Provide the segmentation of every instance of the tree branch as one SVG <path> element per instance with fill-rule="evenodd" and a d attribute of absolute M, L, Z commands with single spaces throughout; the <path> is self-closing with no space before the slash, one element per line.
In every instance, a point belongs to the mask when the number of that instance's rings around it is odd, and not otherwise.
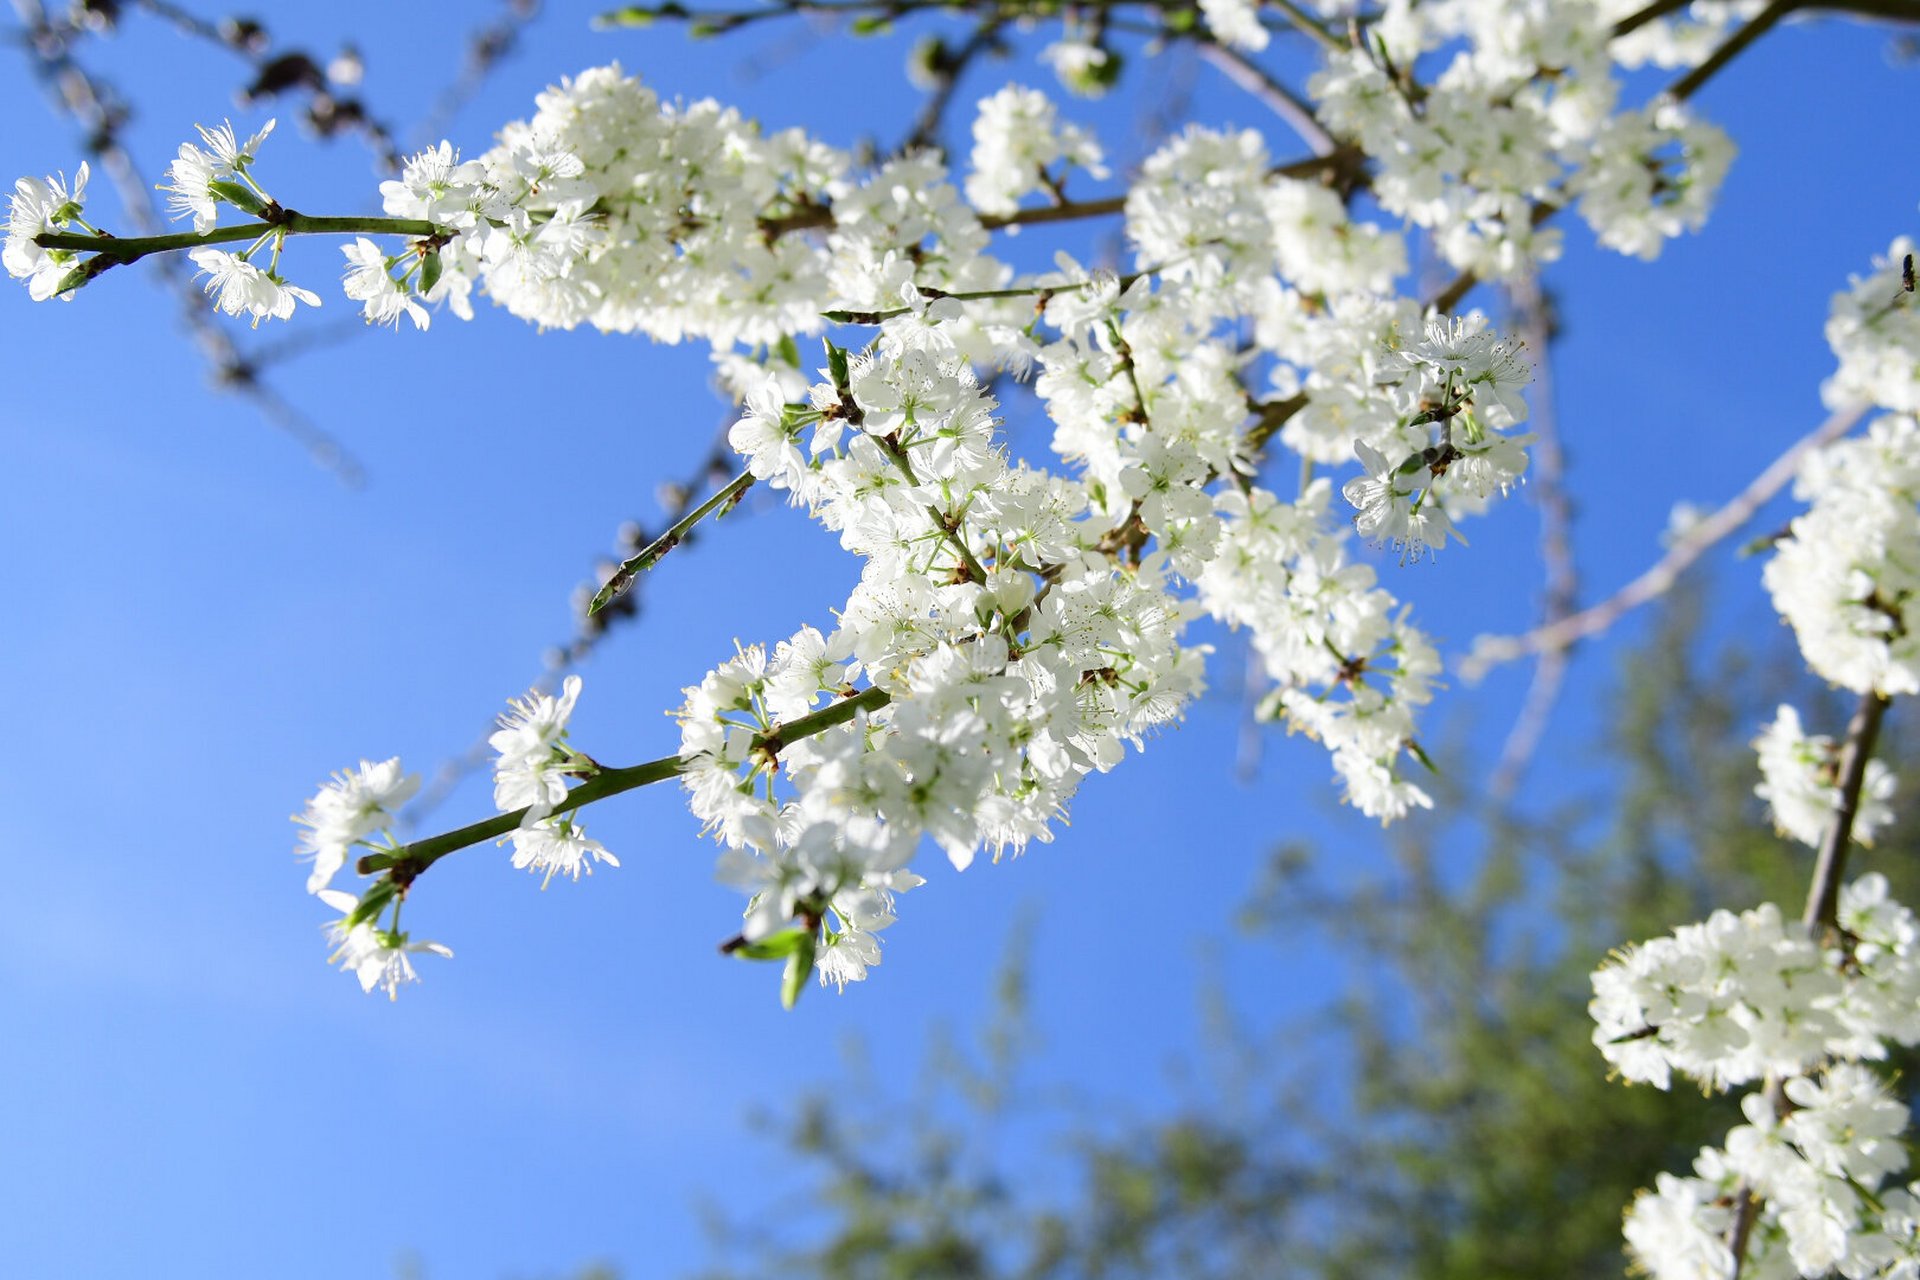
<path fill-rule="evenodd" d="M 1837 900 L 1851 842 L 1851 829 L 1856 817 L 1866 772 L 1890 699 L 1871 690 L 1863 695 L 1850 721 L 1838 766 L 1839 803 L 1818 852 L 1813 879 L 1801 920 L 1810 930 L 1821 931 L 1836 926 Z"/>
<path fill-rule="evenodd" d="M 1823 836 L 1802 921 L 1816 942 L 1837 926 L 1837 902 L 1866 771 L 1891 699 L 1871 690 L 1863 695 L 1850 720 L 1839 763 L 1839 802 Z M 1730 1280 L 1739 1280 L 1762 1205 L 1761 1200 L 1744 1181 L 1737 1192 L 1738 1205 L 1728 1244 L 1733 1263 Z M 1775 1114 L 1783 1117 L 1789 1107 L 1782 1077 L 1768 1076 L 1764 1095 Z"/>
<path fill-rule="evenodd" d="M 1784 18 L 1801 6 L 1802 0 L 1775 0 L 1722 43 L 1709 57 L 1678 80 L 1667 91 L 1667 95 L 1678 101 L 1685 101 L 1742 52 Z"/>
<path fill-rule="evenodd" d="M 1255 98 L 1286 122 L 1317 156 L 1329 156 L 1341 146 L 1317 119 L 1311 105 L 1240 52 L 1214 39 L 1196 37 L 1196 46 L 1201 57 L 1220 71 L 1238 87 Z"/>
<path fill-rule="evenodd" d="M 1572 507 L 1564 487 L 1565 461 L 1556 422 L 1550 352 L 1555 328 L 1538 274 L 1529 272 L 1510 286 L 1509 293 L 1519 317 L 1518 328 L 1535 361 L 1530 428 L 1535 437 L 1528 485 L 1540 515 L 1540 548 L 1544 580 L 1543 625 L 1556 625 L 1576 611 L 1579 578 L 1571 546 Z M 1501 801 L 1513 795 L 1541 739 L 1565 679 L 1568 654 L 1564 648 L 1540 654 L 1521 709 L 1509 732 L 1488 787 L 1491 796 Z"/>
<path fill-rule="evenodd" d="M 1827 420 L 1780 455 L 1736 497 L 1689 529 L 1656 563 L 1606 600 L 1550 625 L 1515 636 L 1484 636 L 1477 639 L 1469 656 L 1461 663 L 1460 672 L 1467 680 L 1478 680 L 1490 667 L 1527 655 L 1565 649 L 1577 642 L 1607 629 L 1625 613 L 1664 594 L 1684 571 L 1707 550 L 1746 523 L 1758 508 L 1791 482 L 1805 453 L 1848 433 L 1867 412 L 1866 406 L 1854 405 L 1835 411 Z"/>
<path fill-rule="evenodd" d="M 369 875 L 384 871 L 404 887 L 441 858 L 460 849 L 506 835 L 519 828 L 530 811 L 525 807 L 387 851 L 365 855 L 356 862 L 358 874 Z M 571 792 L 549 814 L 564 814 L 606 798 L 677 776 L 691 763 L 691 758 L 675 755 L 623 768 L 603 769 Z M 811 714 L 773 727 L 753 738 L 752 749 L 776 754 L 784 745 L 810 737 L 851 720 L 856 714 L 885 707 L 892 699 L 884 689 L 872 687 Z"/>

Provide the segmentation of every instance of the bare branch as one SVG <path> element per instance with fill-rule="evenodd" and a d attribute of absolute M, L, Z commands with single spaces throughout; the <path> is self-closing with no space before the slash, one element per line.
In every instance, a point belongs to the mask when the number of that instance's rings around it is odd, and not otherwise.
<path fill-rule="evenodd" d="M 1528 489 L 1539 511 L 1541 556 L 1544 580 L 1543 625 L 1553 626 L 1575 613 L 1578 595 L 1578 577 L 1571 546 L 1572 507 L 1565 486 L 1565 457 L 1557 428 L 1550 361 L 1554 327 L 1538 275 L 1529 272 L 1508 289 L 1518 316 L 1518 330 L 1534 356 L 1535 370 L 1529 427 L 1535 437 Z M 1564 682 L 1568 658 L 1565 648 L 1540 654 L 1522 708 L 1510 730 L 1489 784 L 1489 792 L 1497 801 L 1511 797 L 1538 746 Z"/>
<path fill-rule="evenodd" d="M 1758 508 L 1789 484 L 1805 454 L 1848 433 L 1866 413 L 1867 406 L 1855 405 L 1836 410 L 1827 420 L 1780 455 L 1737 496 L 1679 537 L 1659 561 L 1604 601 L 1550 625 L 1515 636 L 1484 636 L 1475 641 L 1472 652 L 1459 666 L 1464 679 L 1477 680 L 1493 666 L 1528 655 L 1566 649 L 1577 642 L 1607 629 L 1627 612 L 1664 594 L 1684 571 L 1706 551 L 1746 523 Z"/>

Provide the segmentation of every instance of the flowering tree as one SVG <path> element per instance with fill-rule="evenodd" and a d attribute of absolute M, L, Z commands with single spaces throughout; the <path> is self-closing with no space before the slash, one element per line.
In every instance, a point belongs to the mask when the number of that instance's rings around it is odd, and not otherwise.
<path fill-rule="evenodd" d="M 569 738 L 580 678 L 515 699 L 491 739 L 496 816 L 402 844 L 389 829 L 420 783 L 397 760 L 363 761 L 320 787 L 299 818 L 308 889 L 332 912 L 333 960 L 388 996 L 416 978 L 414 955 L 451 953 L 402 929 L 401 912 L 442 857 L 497 839 L 545 883 L 620 862 L 585 830 L 584 809 L 641 786 L 678 780 L 746 907 L 721 949 L 782 967 L 781 997 L 865 979 L 930 843 L 957 868 L 1051 840 L 1083 778 L 1119 768 L 1203 689 L 1206 651 L 1186 630 L 1201 615 L 1249 632 L 1268 684 L 1260 713 L 1324 744 L 1342 797 L 1383 824 L 1430 806 L 1416 716 L 1432 700 L 1441 656 L 1351 541 L 1388 546 L 1403 564 L 1440 552 L 1529 473 L 1529 349 L 1466 306 L 1482 283 L 1525 294 L 1561 250 L 1568 211 L 1607 249 L 1644 259 L 1705 221 L 1734 148 L 1689 99 L 1754 41 L 1802 10 L 1920 21 L 1912 3 L 1448 2 L 1365 5 L 1202 0 L 1047 10 L 978 5 L 982 44 L 1014 20 L 1060 17 L 1048 57 L 1068 91 L 1096 95 L 1120 81 L 1120 35 L 1194 41 L 1286 122 L 1299 152 L 1275 154 L 1261 134 L 1188 127 L 1112 190 L 1103 146 L 1038 89 L 1010 85 L 977 103 L 971 154 L 955 173 L 928 137 L 870 164 L 796 129 L 770 131 L 711 100 L 670 104 L 615 65 L 564 78 L 479 154 L 443 141 L 380 186 L 383 215 L 304 214 L 274 198 L 270 124 L 247 138 L 225 123 L 182 143 L 163 184 L 180 232 L 116 236 L 86 209 L 89 168 L 16 183 L 3 262 L 36 302 L 98 295 L 113 269 L 156 255 L 185 255 L 219 313 L 257 325 L 321 304 L 292 240 L 341 240 L 346 292 L 371 324 L 426 329 L 437 311 L 472 320 L 476 293 L 532 324 L 707 342 L 739 415 L 728 436 L 738 470 L 609 576 L 586 609 L 606 611 L 696 528 L 763 484 L 807 510 L 862 566 L 834 626 L 744 647 L 684 690 L 677 745 L 641 765 L 609 766 Z M 1594 975 L 1594 1043 L 1622 1079 L 1667 1088 L 1676 1071 L 1713 1091 L 1750 1086 L 1745 1124 L 1628 1209 L 1627 1246 L 1656 1275 L 1912 1275 L 1920 1264 L 1920 1184 L 1903 1186 L 1905 1110 L 1869 1064 L 1920 1039 L 1920 925 L 1876 874 L 1847 881 L 1848 851 L 1888 821 L 1893 778 L 1871 758 L 1890 698 L 1920 689 L 1909 619 L 1920 551 L 1920 328 L 1910 242 L 1902 240 L 1836 298 L 1826 331 L 1839 367 L 1824 389 L 1834 417 L 1731 508 L 1697 525 L 1630 595 L 1518 641 L 1481 645 L 1472 662 L 1563 646 L 1647 595 L 1795 474 L 1806 509 L 1769 561 L 1765 582 L 1814 673 L 1860 698 L 1843 739 L 1809 733 L 1786 706 L 1755 745 L 1776 824 L 1819 851 L 1800 920 L 1763 905 L 1623 949 Z M 1128 248 L 1122 271 L 1062 253 L 1048 272 L 1017 273 L 994 236 L 1041 223 L 1109 227 L 1119 218 Z M 917 5 L 791 2 L 743 11 L 627 6 L 609 24 L 685 21 L 710 34 L 819 8 L 865 23 L 903 18 Z M 1013 457 L 1000 410 L 1024 383 L 1052 427 L 1051 458 Z M 1257 59 L 1279 37 L 1312 46 L 1317 69 L 1296 88 Z M 1447 264 L 1452 278 L 1427 293 L 1410 288 L 1410 236 Z M 1626 71 L 1671 68 L 1660 91 L 1635 101 Z"/>

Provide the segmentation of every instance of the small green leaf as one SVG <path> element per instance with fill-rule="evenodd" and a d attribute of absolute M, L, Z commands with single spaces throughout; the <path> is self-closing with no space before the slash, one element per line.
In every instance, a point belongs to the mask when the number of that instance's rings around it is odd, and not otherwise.
<path fill-rule="evenodd" d="M 69 272 L 56 284 L 54 292 L 57 296 L 79 288 L 90 282 L 93 274 L 88 264 L 83 264 Z"/>
<path fill-rule="evenodd" d="M 796 342 L 791 334 L 784 334 L 775 348 L 775 352 L 784 363 L 793 368 L 798 369 L 801 363 L 801 359 Z"/>
<path fill-rule="evenodd" d="M 656 16 L 652 10 L 639 5 L 632 5 L 598 15 L 591 20 L 591 26 L 602 29 L 621 27 L 644 27 L 652 24 Z"/>
<path fill-rule="evenodd" d="M 209 192 L 221 200 L 226 202 L 247 213 L 257 216 L 265 212 L 266 204 L 257 193 L 242 184 L 225 181 L 214 181 L 209 184 Z"/>
<path fill-rule="evenodd" d="M 602 29 L 616 27 L 645 27 L 662 18 L 679 18 L 687 16 L 687 9 L 673 0 L 657 6 L 629 5 L 601 14 L 592 20 L 592 26 Z"/>
<path fill-rule="evenodd" d="M 435 250 L 428 253 L 422 260 L 420 280 L 420 292 L 424 294 L 432 291 L 442 277 L 443 265 L 439 252 Z"/>
<path fill-rule="evenodd" d="M 847 352 L 829 341 L 825 343 L 831 378 L 836 389 L 845 389 L 850 385 L 849 362 Z"/>
<path fill-rule="evenodd" d="M 354 909 L 344 920 L 343 928 L 351 929 L 362 923 L 377 918 L 393 898 L 398 886 L 391 880 L 380 880 L 368 889 Z"/>
<path fill-rule="evenodd" d="M 860 36 L 883 34 L 891 31 L 892 23 L 890 19 L 881 16 L 869 15 L 857 18 L 849 25 L 853 35 Z"/>
<path fill-rule="evenodd" d="M 746 943 L 733 948 L 729 954 L 741 959 L 761 961 L 787 958 L 800 948 L 805 940 L 811 936 L 810 931 L 796 927 L 776 932 L 756 942 Z"/>
<path fill-rule="evenodd" d="M 791 1010 L 796 1004 L 813 971 L 816 949 L 815 936 L 811 930 L 805 930 L 799 944 L 788 957 L 782 981 L 781 1000 L 784 1009 Z"/>

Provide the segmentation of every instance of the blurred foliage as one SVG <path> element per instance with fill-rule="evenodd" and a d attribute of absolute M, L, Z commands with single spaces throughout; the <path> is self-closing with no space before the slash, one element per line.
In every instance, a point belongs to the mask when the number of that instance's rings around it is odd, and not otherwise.
<path fill-rule="evenodd" d="M 1846 709 L 1800 674 L 1794 655 L 1703 649 L 1704 602 L 1680 594 L 1665 605 L 1648 642 L 1623 665 L 1606 737 L 1580 765 L 1593 779 L 1586 800 L 1546 814 L 1474 813 L 1468 794 L 1437 795 L 1442 820 L 1407 824 L 1394 836 L 1392 876 L 1355 886 L 1297 846 L 1276 851 L 1241 920 L 1251 937 L 1313 938 L 1347 959 L 1355 984 L 1324 1020 L 1254 1033 L 1222 1011 L 1208 1069 L 1232 1082 L 1179 1113 L 1119 1126 L 1021 1091 L 1018 1066 L 1029 1044 L 1021 947 L 1004 966 L 997 1012 L 973 1054 L 952 1043 L 932 1046 L 922 1097 L 891 1100 L 864 1078 L 808 1099 L 777 1126 L 811 1180 L 769 1224 L 719 1223 L 722 1252 L 746 1261 L 709 1273 L 716 1280 L 775 1275 L 840 1280 L 1055 1280 L 1126 1277 L 1489 1280 L 1623 1275 L 1619 1217 L 1634 1193 L 1740 1123 L 1735 1099 L 1609 1083 L 1584 1012 L 1592 969 L 1610 949 L 1728 908 L 1773 900 L 1796 916 L 1806 893 L 1812 852 L 1775 837 L 1752 790 L 1758 776 L 1749 742 L 1784 696 L 1838 737 Z M 1007 1125 L 1039 1113 L 1070 1168 L 1050 1197 L 1004 1154 Z M 1908 902 L 1920 884 L 1920 827 L 1912 806 L 1855 867 L 1883 870 Z M 1898 724 L 1882 748 L 1898 767 Z"/>

